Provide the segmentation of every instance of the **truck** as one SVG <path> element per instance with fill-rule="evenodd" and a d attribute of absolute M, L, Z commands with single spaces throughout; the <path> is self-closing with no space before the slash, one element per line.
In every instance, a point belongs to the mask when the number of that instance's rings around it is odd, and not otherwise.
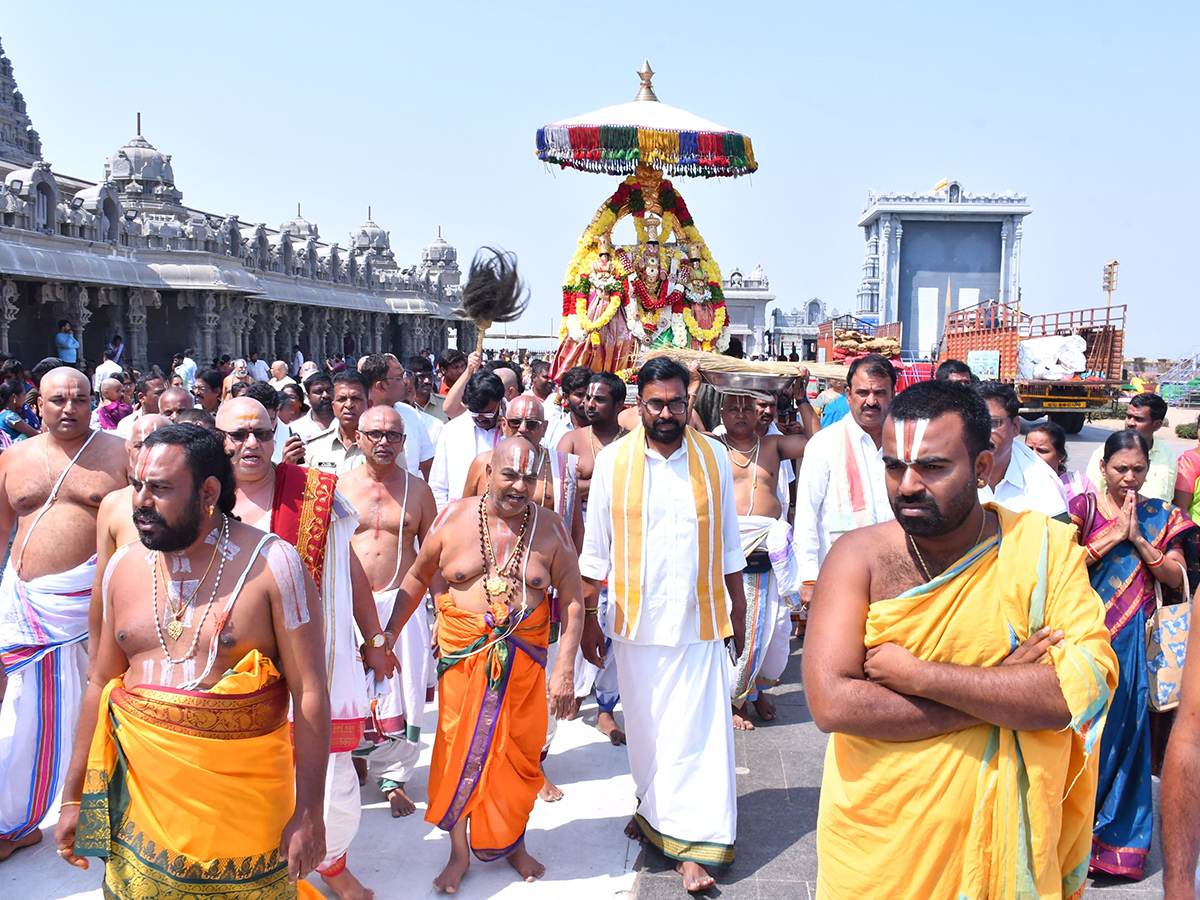
<path fill-rule="evenodd" d="M 1029 419 L 1047 416 L 1071 435 L 1081 431 L 1089 411 L 1111 406 L 1121 394 L 1123 382 L 1123 349 L 1126 306 L 1120 305 L 1032 315 L 1021 311 L 1017 305 L 985 303 L 953 311 L 946 316 L 938 360 L 957 359 L 967 363 L 979 377 L 1013 384 L 1021 404 L 1021 415 Z M 1079 335 L 1086 343 L 1086 368 L 1068 378 L 1057 380 L 1018 377 L 1020 342 L 1032 338 Z"/>

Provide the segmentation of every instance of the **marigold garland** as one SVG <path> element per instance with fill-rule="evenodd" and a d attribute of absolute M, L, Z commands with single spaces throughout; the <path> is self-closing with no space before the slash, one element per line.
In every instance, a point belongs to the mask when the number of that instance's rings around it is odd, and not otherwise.
<path fill-rule="evenodd" d="M 682 313 L 682 317 L 690 334 L 696 339 L 702 341 L 702 349 L 706 351 L 710 350 L 712 342 L 721 334 L 726 322 L 726 310 L 723 305 L 714 310 L 713 324 L 709 329 L 701 328 L 697 320 L 691 310 L 685 307 Z"/>

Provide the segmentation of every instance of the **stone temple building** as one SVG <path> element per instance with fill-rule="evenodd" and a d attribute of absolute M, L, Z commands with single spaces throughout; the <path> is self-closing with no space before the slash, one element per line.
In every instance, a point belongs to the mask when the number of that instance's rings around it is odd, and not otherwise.
<path fill-rule="evenodd" d="M 344 245 L 322 238 L 316 225 L 297 215 L 277 228 L 188 206 L 175 179 L 172 156 L 154 147 L 140 131 L 108 157 L 98 183 L 60 174 L 41 158 L 41 144 L 15 83 L 11 63 L 0 53 L 0 349 L 30 365 L 53 352 L 58 319 L 71 320 L 83 360 L 98 363 L 105 343 L 119 332 L 135 367 L 169 364 L 172 354 L 190 346 L 202 366 L 220 354 L 291 360 L 294 344 L 315 361 L 335 352 L 365 353 L 386 350 L 407 355 L 429 346 L 436 353 L 450 344 L 474 349 L 475 326 L 453 316 L 462 294 L 457 251 L 439 235 L 423 249 L 420 263 L 401 267 L 391 247 L 388 233 L 368 217 Z"/>
<path fill-rule="evenodd" d="M 983 195 L 968 194 L 957 181 L 947 181 L 928 193 L 878 194 L 872 191 L 857 224 L 862 228 L 867 246 L 854 315 L 873 324 L 903 322 L 902 347 L 905 355 L 935 356 L 947 312 L 985 302 L 1018 303 L 1020 294 L 1020 262 L 1023 218 L 1033 212 L 1025 197 L 1011 193 Z"/>
<path fill-rule="evenodd" d="M 766 325 L 766 306 L 776 298 L 769 288 L 769 282 L 761 265 L 757 265 L 747 277 L 736 267 L 724 278 L 722 287 L 725 298 L 731 336 L 737 337 L 742 341 L 745 355 L 767 354 L 769 348 L 765 337 Z"/>

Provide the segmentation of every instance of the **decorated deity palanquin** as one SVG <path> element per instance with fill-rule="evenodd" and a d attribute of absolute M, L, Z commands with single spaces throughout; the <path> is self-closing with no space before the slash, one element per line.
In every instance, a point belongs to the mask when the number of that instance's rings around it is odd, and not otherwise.
<path fill-rule="evenodd" d="M 666 175 L 734 177 L 757 169 L 749 138 L 658 102 L 649 80 L 653 74 L 646 63 L 639 73 L 643 84 L 636 101 L 538 129 L 538 158 L 567 167 L 626 176 L 582 233 L 564 280 L 560 345 L 554 361 L 552 378 L 577 365 L 628 376 L 643 348 L 664 347 L 720 352 L 728 346 L 730 335 L 720 271 L 682 196 Z M 613 228 L 624 217 L 632 217 L 637 244 L 614 245 Z"/>

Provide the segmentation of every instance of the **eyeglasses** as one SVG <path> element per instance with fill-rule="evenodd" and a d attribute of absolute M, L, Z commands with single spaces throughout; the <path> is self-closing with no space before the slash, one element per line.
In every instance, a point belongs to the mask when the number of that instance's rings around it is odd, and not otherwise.
<path fill-rule="evenodd" d="M 478 422 L 493 422 L 499 417 L 499 411 L 494 411 L 492 412 L 482 412 L 472 413 L 472 418 Z"/>
<path fill-rule="evenodd" d="M 687 408 L 687 401 L 681 398 L 665 401 L 656 398 L 654 399 L 640 401 L 647 411 L 654 416 L 659 416 L 665 408 L 672 415 L 681 415 L 685 413 Z"/>
<path fill-rule="evenodd" d="M 379 431 L 360 431 L 359 433 L 367 439 L 371 444 L 376 444 L 383 440 L 390 444 L 398 444 L 404 442 L 406 434 L 394 431 Z"/>
<path fill-rule="evenodd" d="M 227 431 L 220 429 L 216 429 L 216 431 L 235 443 L 241 444 L 245 442 L 252 434 L 260 444 L 274 439 L 274 429 L 242 429 Z"/>
<path fill-rule="evenodd" d="M 991 417 L 991 429 L 994 431 L 1002 428 L 1012 420 L 1008 417 Z"/>
<path fill-rule="evenodd" d="M 523 422 L 526 428 L 531 431 L 541 427 L 545 423 L 543 419 L 529 418 L 506 418 L 505 420 L 510 429 L 515 431 L 520 429 Z"/>

